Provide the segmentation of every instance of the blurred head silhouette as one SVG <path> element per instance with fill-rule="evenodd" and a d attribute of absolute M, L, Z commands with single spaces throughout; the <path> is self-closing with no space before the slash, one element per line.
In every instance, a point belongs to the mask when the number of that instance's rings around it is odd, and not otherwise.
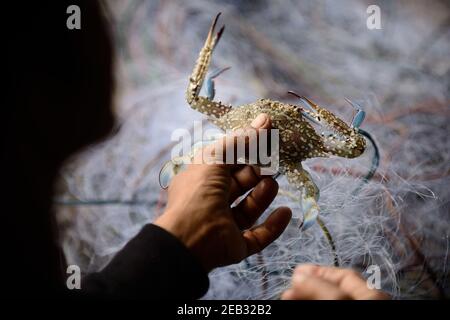
<path fill-rule="evenodd" d="M 113 64 L 112 45 L 106 22 L 98 2 L 94 0 L 74 1 L 33 1 L 26 4 L 19 2 L 6 4 L 3 8 L 6 38 L 4 65 L 1 72 L 6 81 L 2 111 L 1 147 L 2 151 L 1 159 L 2 181 L 1 186 L 3 220 L 2 252 L 11 262 L 2 265 L 2 274 L 23 274 L 24 278 L 11 276 L 3 280 L 5 290 L 21 291 L 28 282 L 27 292 L 35 288 L 41 292 L 60 283 L 57 274 L 61 274 L 61 256 L 58 251 L 54 219 L 50 213 L 54 181 L 60 167 L 67 158 L 87 145 L 107 136 L 113 127 L 114 121 L 111 105 L 113 89 Z M 81 29 L 69 30 L 65 24 L 69 15 L 66 8 L 74 3 L 81 8 Z M 29 281 L 34 277 L 35 281 L 30 288 Z"/>
<path fill-rule="evenodd" d="M 74 1 L 53 1 L 49 4 L 44 2 L 33 2 L 22 8 L 18 5 L 15 14 L 18 18 L 10 22 L 8 27 L 10 31 L 8 39 L 6 69 L 8 87 L 6 91 L 7 101 L 5 105 L 7 110 L 6 119 L 10 139 L 14 139 L 27 147 L 35 148 L 40 157 L 47 157 L 50 162 L 62 160 L 70 153 L 91 142 L 105 136 L 111 129 L 113 122 L 111 103 L 113 86 L 112 65 L 112 46 L 104 19 L 97 1 L 77 1 L 81 11 L 81 29 L 68 30 L 65 22 L 69 16 L 66 12 L 67 7 Z"/>

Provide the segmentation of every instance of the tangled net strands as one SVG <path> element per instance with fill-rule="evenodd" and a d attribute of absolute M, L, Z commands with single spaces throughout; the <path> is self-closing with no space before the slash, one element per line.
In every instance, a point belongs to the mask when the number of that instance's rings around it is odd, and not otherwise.
<path fill-rule="evenodd" d="M 117 39 L 119 92 L 116 103 L 120 129 L 112 138 L 75 157 L 62 171 L 55 207 L 58 212 L 62 243 L 68 262 L 77 264 L 86 272 L 98 271 L 144 225 L 162 213 L 167 194 L 159 189 L 158 174 L 176 142 L 171 141 L 171 132 L 179 127 L 192 130 L 193 120 L 202 121 L 202 116 L 189 108 L 184 98 L 188 77 L 213 16 L 221 10 L 228 29 L 214 55 L 213 64 L 217 67 L 232 66 L 217 81 L 218 100 L 233 104 L 241 104 L 265 97 L 295 103 L 288 90 L 300 91 L 349 122 L 353 110 L 346 105 L 343 97 L 348 97 L 362 105 L 367 115 L 362 129 L 370 133 L 379 149 L 380 161 L 376 173 L 361 183 L 373 164 L 375 149 L 370 146 L 361 157 L 354 159 L 312 159 L 305 162 L 320 190 L 321 217 L 332 237 L 340 265 L 365 272 L 371 264 L 381 267 L 382 288 L 397 298 L 438 298 L 450 295 L 449 265 L 450 227 L 450 96 L 450 59 L 450 11 L 444 1 L 412 1 L 380 2 L 383 30 L 369 31 L 366 27 L 366 9 L 369 3 L 354 0 L 342 1 L 231 1 L 167 1 L 117 0 L 105 2 Z M 276 299 L 287 286 L 295 264 L 307 262 L 332 265 L 335 257 L 321 229 L 317 225 L 306 232 L 299 232 L 300 205 L 281 192 L 269 210 L 280 205 L 288 205 L 294 210 L 292 222 L 280 238 L 262 252 L 238 264 L 215 270 L 210 274 L 211 285 L 205 299 Z M 280 188 L 288 193 L 292 191 L 283 176 L 279 178 Z"/>

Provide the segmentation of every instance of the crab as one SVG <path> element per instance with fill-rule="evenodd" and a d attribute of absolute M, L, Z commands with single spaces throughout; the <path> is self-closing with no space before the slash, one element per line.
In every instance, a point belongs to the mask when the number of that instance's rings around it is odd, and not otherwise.
<path fill-rule="evenodd" d="M 280 143 L 279 148 L 279 170 L 277 175 L 281 174 L 285 175 L 290 185 L 300 192 L 301 205 L 303 217 L 300 227 L 306 229 L 312 226 L 319 216 L 319 190 L 311 176 L 302 166 L 302 162 L 309 158 L 334 156 L 353 158 L 360 156 L 365 150 L 366 142 L 363 136 L 359 132 L 359 128 L 363 121 L 365 114 L 358 105 L 346 99 L 357 110 L 350 126 L 331 112 L 321 107 L 306 97 L 290 92 L 300 99 L 302 106 L 295 105 L 267 99 L 261 99 L 255 102 L 235 107 L 214 100 L 215 92 L 215 86 L 214 79 L 228 68 L 215 71 L 207 75 L 213 52 L 217 45 L 224 31 L 224 26 L 215 34 L 215 30 L 220 12 L 213 21 L 190 78 L 186 94 L 186 99 L 191 108 L 208 116 L 210 121 L 222 130 L 235 130 L 249 127 L 253 119 L 263 112 L 271 118 L 272 128 L 279 130 Z M 160 175 L 160 183 L 162 187 L 167 187 L 172 177 L 184 168 L 191 158 L 194 151 L 204 146 L 206 142 L 201 142 L 193 146 L 193 150 L 190 155 L 169 161 L 162 169 Z M 206 96 L 201 96 L 200 91 L 206 79 Z M 314 127 L 318 127 L 326 131 L 318 133 Z"/>

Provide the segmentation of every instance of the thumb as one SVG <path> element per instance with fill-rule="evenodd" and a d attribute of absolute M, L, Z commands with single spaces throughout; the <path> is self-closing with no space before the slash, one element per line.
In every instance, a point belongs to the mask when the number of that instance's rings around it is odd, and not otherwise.
<path fill-rule="evenodd" d="M 271 124 L 270 121 L 270 119 L 268 115 L 264 113 L 260 113 L 251 123 L 251 127 L 255 129 L 269 129 Z"/>
<path fill-rule="evenodd" d="M 263 113 L 257 116 L 251 123 L 251 126 L 244 129 L 239 129 L 230 134 L 213 144 L 203 149 L 201 153 L 196 156 L 195 160 L 199 160 L 203 163 L 225 165 L 238 165 L 237 161 L 240 155 L 249 155 L 253 157 L 258 155 L 257 149 L 255 150 L 248 150 L 258 146 L 258 137 L 260 133 L 267 134 L 271 126 L 271 122 L 269 116 Z"/>

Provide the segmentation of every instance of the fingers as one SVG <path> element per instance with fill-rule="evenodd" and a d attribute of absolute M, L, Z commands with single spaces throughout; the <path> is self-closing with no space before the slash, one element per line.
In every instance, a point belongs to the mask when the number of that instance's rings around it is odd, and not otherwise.
<path fill-rule="evenodd" d="M 232 134 L 225 137 L 212 145 L 206 147 L 196 154 L 194 158 L 194 163 L 202 163 L 218 165 L 225 165 L 230 169 L 239 165 L 237 161 L 239 157 L 248 155 L 252 157 L 257 157 L 258 153 L 257 150 L 258 136 L 261 130 L 270 128 L 271 125 L 269 116 L 265 114 L 261 114 L 253 120 L 250 127 L 242 130 L 238 130 Z"/>
<path fill-rule="evenodd" d="M 262 177 L 260 176 L 260 172 L 259 168 L 251 166 L 245 165 L 239 168 L 231 174 L 230 194 L 230 204 L 234 202 L 237 198 L 245 193 L 249 190 L 257 185 L 261 181 Z"/>
<path fill-rule="evenodd" d="M 380 291 L 374 289 L 370 289 L 367 285 L 366 281 L 362 278 L 360 274 L 351 269 L 322 266 L 306 265 L 298 266 L 295 272 L 300 273 L 309 273 L 321 278 L 334 284 L 353 299 L 384 299 L 389 297 Z"/>
<path fill-rule="evenodd" d="M 332 267 L 305 264 L 297 267 L 294 272 L 292 284 L 292 288 L 286 291 L 282 297 L 288 299 L 359 299 L 363 300 L 370 299 L 387 299 L 390 297 L 381 291 L 368 288 L 366 281 L 354 270 Z M 333 287 L 335 289 L 327 288 L 326 284 Z M 302 281 L 298 281 L 305 278 L 308 280 Z"/>
<path fill-rule="evenodd" d="M 238 160 L 240 157 L 252 159 L 253 163 L 257 163 L 258 149 L 258 137 L 262 129 L 269 129 L 271 125 L 269 117 L 265 114 L 259 114 L 252 122 L 250 127 L 243 129 L 236 130 L 234 133 L 225 137 L 214 146 L 214 159 L 230 165 L 231 164 L 238 165 Z"/>
<path fill-rule="evenodd" d="M 251 229 L 244 232 L 243 235 L 247 248 L 247 257 L 262 250 L 271 243 L 278 238 L 287 226 L 291 218 L 291 210 L 285 207 L 281 207 L 272 212 L 268 218 L 261 224 Z"/>
<path fill-rule="evenodd" d="M 355 289 L 360 287 L 367 288 L 366 282 L 358 273 L 353 270 L 333 267 L 321 266 L 307 264 L 296 267 L 295 273 L 301 273 L 310 274 L 319 277 L 336 285 L 340 287 L 345 291 L 351 293 Z"/>
<path fill-rule="evenodd" d="M 241 230 L 250 228 L 267 208 L 277 195 L 278 191 L 278 185 L 276 181 L 268 177 L 260 181 L 247 197 L 232 210 L 234 218 L 238 226 Z"/>
<path fill-rule="evenodd" d="M 346 293 L 337 286 L 327 281 L 313 275 L 308 275 L 305 273 L 300 273 L 296 272 L 298 273 L 294 273 L 292 280 L 292 287 L 283 293 L 281 299 L 286 300 L 345 300 L 351 298 Z"/>

